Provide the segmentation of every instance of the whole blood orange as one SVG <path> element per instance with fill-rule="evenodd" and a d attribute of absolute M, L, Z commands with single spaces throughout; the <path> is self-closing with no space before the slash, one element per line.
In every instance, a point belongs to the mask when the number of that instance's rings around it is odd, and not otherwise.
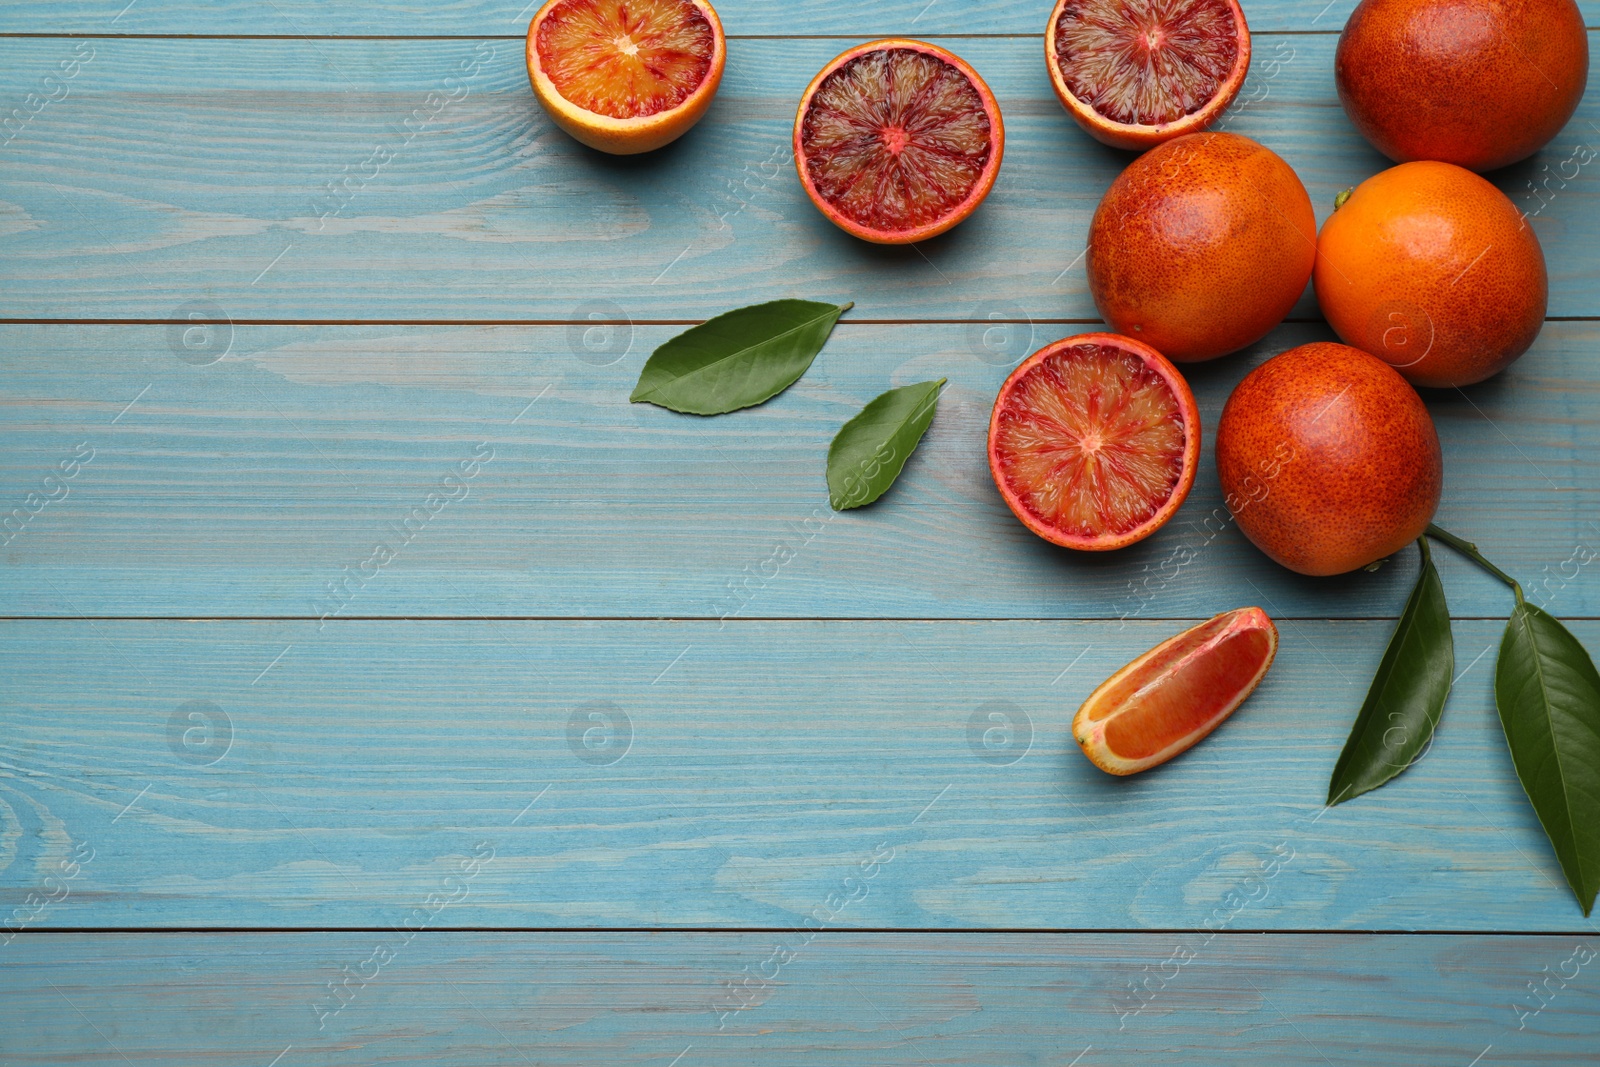
<path fill-rule="evenodd" d="M 585 145 L 611 154 L 633 154 L 654 150 L 680 137 L 702 117 L 715 94 L 725 66 L 725 36 L 716 12 L 706 0 L 548 0 L 533 17 L 527 36 L 526 61 L 533 92 L 558 126 Z"/>
<path fill-rule="evenodd" d="M 1141 150 L 1183 134 L 1200 131 L 1215 121 L 1236 96 L 1248 72 L 1251 48 L 1247 23 L 1237 0 L 1150 0 L 1134 4 L 1124 0 L 1057 0 L 1045 33 L 1046 63 L 1056 95 L 1071 116 L 1096 139 L 1118 148 Z"/>
<path fill-rule="evenodd" d="M 1216 461 L 1225 501 L 1245 536 L 1276 562 L 1303 575 L 1326 576 L 1352 571 L 1392 554 L 1420 536 L 1436 510 L 1442 487 L 1442 456 L 1433 422 L 1417 393 L 1392 367 L 1364 352 L 1336 343 L 1318 342 L 1291 349 L 1258 366 L 1235 388 L 1224 408 L 1217 430 Z"/>
<path fill-rule="evenodd" d="M 1056 545 L 1085 550 L 1110 550 L 1144 539 L 1167 522 L 1190 492 L 1198 463 L 1200 430 L 1198 413 L 1190 388 L 1174 366 L 1151 347 L 1126 337 L 1103 333 L 1074 336 L 1046 346 L 1021 363 L 1002 386 L 991 416 L 988 447 L 990 469 L 1000 493 L 1015 515 L 1034 533 Z"/>
<path fill-rule="evenodd" d="M 1177 362 L 1206 360 L 1240 349 L 1260 339 L 1283 319 L 1303 293 L 1316 257 L 1316 224 L 1310 199 L 1296 174 L 1280 157 L 1255 141 L 1237 134 L 1208 132 L 1183 136 L 1160 145 L 1132 162 L 1107 190 L 1090 224 L 1087 265 L 1090 290 L 1097 308 L 1114 330 L 1142 340 Z"/>
<path fill-rule="evenodd" d="M 1276 627 L 1258 606 L 1226 612 L 1174 636 L 1124 666 L 1098 687 L 1075 713 L 1071 733 L 1091 762 L 1110 774 L 1130 775 L 1171 759 L 1203 739 L 1232 714 L 1260 683 L 1274 659 L 1278 641 Z"/>
<path fill-rule="evenodd" d="M 914 40 L 886 39 L 852 47 L 827 64 L 806 89 L 797 108 L 793 139 L 796 167 L 805 192 L 824 215 L 848 233 L 875 243 L 906 244 L 938 235 L 965 219 L 987 197 L 1000 167 L 1005 137 L 999 107 L 986 84 L 968 64 L 944 49 Z"/>
<path fill-rule="evenodd" d="M 1386 360 L 1415 385 L 1438 387 L 1467 385 L 1495 374 L 1525 352 L 1542 328 L 1547 298 L 1547 274 L 1540 242 L 1510 200 L 1486 180 L 1462 168 L 1439 162 L 1413 162 L 1390 168 L 1360 184 L 1323 224 L 1315 273 L 1315 289 L 1324 315 L 1343 341 Z"/>
<path fill-rule="evenodd" d="M 1575 0 L 1362 0 L 1346 23 L 1335 55 L 1335 77 L 1340 100 L 1354 125 L 1377 149 L 1396 161 L 1430 160 L 1450 162 L 1479 172 L 1501 167 L 1529 156 L 1553 138 L 1573 114 L 1584 92 L 1588 69 L 1588 41 L 1581 12 Z"/>

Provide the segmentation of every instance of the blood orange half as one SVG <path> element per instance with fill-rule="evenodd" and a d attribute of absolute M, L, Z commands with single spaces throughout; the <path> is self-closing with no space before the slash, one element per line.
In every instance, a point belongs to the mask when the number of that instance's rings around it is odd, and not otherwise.
<path fill-rule="evenodd" d="M 718 16 L 706 0 L 550 0 L 533 16 L 525 50 L 533 91 L 559 127 L 587 146 L 613 154 L 635 154 L 661 147 L 685 133 L 705 113 L 719 85 L 725 62 L 725 38 Z"/>
<path fill-rule="evenodd" d="M 1129 775 L 1162 763 L 1199 742 L 1224 721 L 1256 688 L 1274 660 L 1278 639 L 1274 624 L 1259 607 L 1249 607 L 1227 612 L 1174 636 L 1124 666 L 1094 691 L 1075 714 L 1072 734 L 1091 762 L 1110 774 Z"/>
<path fill-rule="evenodd" d="M 988 448 L 990 469 L 1000 493 L 1016 516 L 1033 532 L 1056 545 L 1083 550 L 1111 550 L 1137 542 L 1164 525 L 1186 498 L 1194 481 L 1200 448 L 1200 423 L 1194 398 L 1185 380 L 1168 360 L 1147 345 L 1120 335 L 1103 333 L 1074 336 L 1048 345 L 1024 361 L 1000 388 L 991 419 Z"/>
<path fill-rule="evenodd" d="M 890 39 L 861 44 L 836 57 L 815 77 L 799 101 L 794 130 L 794 152 L 800 180 L 809 197 L 830 220 L 856 237 L 883 244 L 908 244 L 941 234 L 967 217 L 990 192 L 1002 160 L 1004 133 L 1000 110 L 989 88 L 969 65 L 945 49 L 914 40 Z"/>
<path fill-rule="evenodd" d="M 1210 126 L 1236 96 L 1248 72 L 1251 49 L 1248 26 L 1238 0 L 1057 0 L 1044 36 L 1047 65 L 1056 95 L 1073 118 L 1096 139 L 1118 148 L 1142 150 L 1182 134 L 1196 132 Z"/>

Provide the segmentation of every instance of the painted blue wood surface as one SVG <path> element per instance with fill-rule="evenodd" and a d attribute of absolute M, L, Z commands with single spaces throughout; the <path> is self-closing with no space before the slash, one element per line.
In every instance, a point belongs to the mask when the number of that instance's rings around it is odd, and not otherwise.
<path fill-rule="evenodd" d="M 470 0 L 436 3 L 367 0 L 329 4 L 322 0 L 276 0 L 264 5 L 219 4 L 205 0 L 141 0 L 100 3 L 95 0 L 13 0 L 0 9 L 0 33 L 126 33 L 284 35 L 484 36 L 524 33 L 537 1 Z M 774 34 L 918 35 L 1003 33 L 1041 36 L 1052 4 L 1046 0 L 1021 5 L 1013 0 L 886 0 L 880 3 L 773 3 L 768 0 L 721 0 L 715 5 L 729 35 Z M 1355 6 L 1355 0 L 1305 3 L 1294 0 L 1248 0 L 1243 5 L 1251 29 L 1337 32 Z M 1600 2 L 1578 0 L 1589 26 L 1600 21 Z"/>
<path fill-rule="evenodd" d="M 943 935 L 823 934 L 803 946 L 786 934 L 418 934 L 409 941 L 389 930 L 363 934 L 28 936 L 1 950 L 0 1053 L 11 1067 L 51 1067 L 63 1063 L 131 1063 L 156 1067 L 232 1064 L 285 1067 L 551 1065 L 804 1065 L 1125 1067 L 1174 1062 L 1197 1067 L 1371 1067 L 1390 1064 L 1492 1067 L 1592 1064 L 1600 1012 L 1594 984 L 1596 938 L 1446 936 L 1222 935 L 1204 943 L 1197 935 Z M 1553 976 L 1542 1011 L 1526 986 L 1547 975 L 1578 974 L 1566 983 Z M 1146 981 L 1154 992 L 1136 1015 L 1129 984 Z M 348 983 L 342 1009 L 331 1013 L 329 983 Z M 793 952 L 786 964 L 769 963 L 779 945 Z M 380 947 L 391 951 L 385 963 L 369 963 Z M 723 1016 L 730 1002 L 751 1006 Z"/>
<path fill-rule="evenodd" d="M 844 45 L 836 39 L 735 41 L 720 94 L 703 122 L 677 143 L 648 157 L 603 157 L 556 131 L 530 95 L 517 41 L 94 40 L 12 39 L 0 76 L 0 99 L 21 99 L 80 48 L 94 57 L 0 153 L 0 289 L 6 318 L 167 318 L 194 300 L 212 301 L 235 320 L 574 320 L 600 299 L 635 321 L 699 319 L 757 300 L 797 295 L 857 302 L 857 318 L 963 318 L 992 315 L 1095 320 L 1080 256 L 1091 215 L 1104 189 L 1131 157 L 1090 140 L 1054 100 L 1035 39 L 965 38 L 945 42 L 988 78 L 1007 117 L 1006 159 L 992 196 L 960 227 L 915 249 L 865 245 L 832 226 L 802 195 L 788 158 L 795 102 L 811 76 Z M 1337 104 L 1331 77 L 1334 36 L 1261 36 L 1253 84 L 1225 127 L 1263 140 L 1298 170 L 1323 218 L 1336 194 L 1388 165 L 1358 136 Z M 1547 249 L 1553 316 L 1600 315 L 1600 213 L 1593 174 L 1575 162 L 1600 130 L 1600 99 L 1591 91 L 1566 131 L 1537 157 L 1493 176 L 1529 212 Z M 1316 317 L 1309 294 L 1295 314 Z"/>
<path fill-rule="evenodd" d="M 1490 679 L 1501 622 L 1456 622 L 1459 681 L 1430 754 L 1385 789 L 1325 812 L 1326 781 L 1391 626 L 1387 621 L 1283 623 L 1281 653 L 1264 685 L 1219 733 L 1171 764 L 1128 780 L 1109 777 L 1085 761 L 1067 732 L 1073 710 L 1104 677 L 1183 623 L 799 621 L 425 622 L 205 622 L 104 620 L 0 623 L 0 669 L 8 680 L 0 725 L 0 905 L 20 907 L 81 844 L 95 852 L 68 894 L 36 920 L 46 926 L 384 926 L 487 841 L 498 859 L 437 925 L 460 927 L 796 926 L 881 847 L 894 851 L 869 897 L 843 910 L 838 925 L 899 928 L 1198 929 L 1224 915 L 1231 929 L 1596 931 L 1573 901 L 1515 778 L 1493 708 Z M 1581 640 L 1600 648 L 1600 622 L 1572 623 Z M 1250 873 L 1282 857 L 1268 881 Z M 1241 884 L 1251 903 L 1228 912 Z"/>
<path fill-rule="evenodd" d="M 23 506 L 51 471 L 85 444 L 94 458 L 0 548 L 0 594 L 8 615 L 319 615 L 330 609 L 328 583 L 340 583 L 461 463 L 485 446 L 493 457 L 390 563 L 352 586 L 345 615 L 675 616 L 1014 617 L 1205 617 L 1249 599 L 1288 617 L 1394 616 L 1408 591 L 1414 551 L 1378 573 L 1305 580 L 1266 562 L 1223 512 L 1209 444 L 1226 395 L 1251 366 L 1288 346 L 1331 336 L 1323 325 L 1286 325 L 1248 353 L 1190 369 L 1207 441 L 1195 490 L 1174 524 L 1125 552 L 1091 555 L 1055 548 L 1027 533 L 1000 501 L 986 468 L 984 443 L 991 400 L 1014 360 L 1081 325 L 841 325 L 807 376 L 765 407 L 709 420 L 626 402 L 640 365 L 676 327 L 239 327 L 191 337 L 193 352 L 163 326 L 0 326 L 8 370 L 0 383 L 0 514 Z M 1440 524 L 1476 540 L 1558 614 L 1600 615 L 1600 512 L 1600 333 L 1593 322 L 1551 322 L 1530 354 L 1490 383 L 1428 396 L 1443 441 L 1447 473 Z M 950 379 L 928 437 L 893 490 L 872 508 L 830 512 L 822 470 L 829 440 L 846 420 L 886 387 L 942 377 Z M 1450 604 L 1456 615 L 1504 617 L 1509 597 L 1502 585 L 1441 551 Z"/>
<path fill-rule="evenodd" d="M 1600 939 L 1574 905 L 1510 768 L 1488 687 L 1504 590 L 1445 557 L 1461 678 L 1429 755 L 1385 790 L 1324 813 L 1322 786 L 1415 564 L 1330 583 L 1296 580 L 1205 519 L 1221 502 L 1208 458 L 1182 523 L 1112 559 L 1074 559 L 1028 537 L 997 502 L 981 461 L 984 418 L 998 381 L 1025 351 L 1094 322 L 1078 254 L 1097 197 L 1128 158 L 1085 138 L 1053 101 L 1039 54 L 1044 5 L 903 0 L 867 6 L 725 0 L 729 72 L 708 120 L 679 144 L 644 161 L 603 159 L 556 133 L 530 99 L 521 65 L 522 4 L 25 0 L 0 9 L 4 42 L 0 112 L 56 95 L 0 141 L 0 319 L 117 319 L 116 325 L 0 325 L 0 516 L 40 491 L 56 496 L 0 545 L 0 911 L 25 931 L 0 935 L 0 1064 L 939 1063 L 1462 1064 L 1586 1062 L 1600 1045 L 1594 962 L 1548 997 L 1529 990 Z M 798 194 L 784 149 L 799 88 L 854 35 L 943 34 L 997 89 L 1010 134 L 1001 184 L 975 218 L 917 253 L 861 247 L 833 230 Z M 1441 523 L 1473 537 L 1600 648 L 1597 501 L 1595 322 L 1558 321 L 1507 375 L 1463 393 L 1430 394 L 1449 470 Z M 1070 712 L 1101 677 L 1190 618 L 1253 600 L 1282 620 L 1284 647 L 1267 685 L 1213 739 L 1166 767 L 1126 782 L 1093 771 L 1066 736 Z M 790 295 L 858 301 L 807 378 L 765 409 L 705 422 L 624 403 L 640 362 L 675 326 L 753 300 Z M 1343 119 L 1331 87 L 1333 36 L 1353 4 L 1250 3 L 1258 62 L 1230 128 L 1262 139 L 1298 168 L 1324 218 L 1334 192 L 1385 166 Z M 1585 153 L 1600 132 L 1593 92 L 1567 130 L 1537 158 L 1492 177 L 1531 216 L 1551 264 L 1553 316 L 1600 316 L 1600 213 Z M 880 506 L 835 518 L 826 508 L 820 458 L 836 426 L 885 386 L 941 375 L 953 382 L 926 444 Z M 474 456 L 468 486 L 342 607 L 324 590 Z M 1309 297 L 1262 346 L 1191 373 L 1207 428 L 1246 369 L 1288 345 L 1328 336 Z M 335 1013 L 328 988 L 419 917 L 428 927 Z M 802 550 L 742 604 L 727 592 L 791 540 Z M 398 143 L 396 161 L 329 201 L 327 186 Z M 238 322 L 197 337 L 164 324 L 195 309 Z M 462 63 L 473 69 L 456 101 L 429 102 Z M 1162 565 L 1198 544 L 1200 560 L 1169 580 Z M 775 944 L 803 946 L 768 979 Z M 605 929 L 728 926 L 718 933 Z"/>

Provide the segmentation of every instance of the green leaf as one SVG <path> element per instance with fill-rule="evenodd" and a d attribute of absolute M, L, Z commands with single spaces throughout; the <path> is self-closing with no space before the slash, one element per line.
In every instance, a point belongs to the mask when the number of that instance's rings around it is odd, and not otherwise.
<path fill-rule="evenodd" d="M 1454 664 L 1451 624 L 1442 586 L 1425 537 L 1417 539 L 1423 562 L 1417 581 L 1405 605 L 1329 783 L 1328 804 L 1332 806 L 1378 788 L 1415 763 L 1431 740 L 1451 686 Z"/>
<path fill-rule="evenodd" d="M 841 314 L 853 306 L 785 299 L 726 312 L 659 345 L 645 365 L 630 399 L 690 414 L 715 415 L 762 403 L 791 386 L 809 367 Z"/>
<path fill-rule="evenodd" d="M 841 511 L 872 503 L 892 486 L 933 419 L 945 378 L 889 390 L 869 402 L 862 411 L 843 426 L 829 448 L 826 473 L 832 509 Z"/>
<path fill-rule="evenodd" d="M 1591 912 L 1600 884 L 1600 677 L 1587 651 L 1558 620 L 1520 597 L 1507 625 L 1498 656 L 1495 681 L 1496 703 L 1517 774 L 1550 840 L 1569 884 L 1586 916 Z"/>

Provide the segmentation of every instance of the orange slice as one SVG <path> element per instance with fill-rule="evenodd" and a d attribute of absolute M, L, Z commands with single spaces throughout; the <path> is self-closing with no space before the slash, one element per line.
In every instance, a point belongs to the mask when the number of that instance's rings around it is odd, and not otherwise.
<path fill-rule="evenodd" d="M 1096 139 L 1118 148 L 1143 150 L 1182 134 L 1201 131 L 1215 121 L 1238 94 L 1248 71 L 1251 51 L 1250 34 L 1238 0 L 1057 0 L 1045 33 L 1046 64 L 1057 96 L 1071 116 Z"/>
<path fill-rule="evenodd" d="M 794 129 L 794 150 L 798 174 L 806 193 L 823 214 L 842 229 L 862 239 L 883 244 L 909 244 L 941 234 L 969 216 L 988 195 L 1000 167 L 1004 141 L 1002 117 L 994 95 L 972 67 L 947 50 L 915 40 L 887 39 L 856 46 L 835 58 L 814 78 L 799 102 Z"/>
<path fill-rule="evenodd" d="M 989 465 L 998 490 L 1015 515 L 1035 534 L 1059 546 L 1099 552 L 1124 547 L 1151 535 L 1173 516 L 1193 486 L 1200 449 L 1200 419 L 1190 387 L 1172 364 L 1148 345 L 1117 334 L 1097 333 L 1070 337 L 1047 346 L 1025 360 L 1003 384 L 994 405 L 989 434 Z"/>
<path fill-rule="evenodd" d="M 585 145 L 612 154 L 634 154 L 659 148 L 681 136 L 701 118 L 716 92 L 724 69 L 726 48 L 723 29 L 715 11 L 705 0 L 549 0 L 534 16 L 527 35 L 526 57 L 530 80 L 536 96 L 558 126 Z"/>
<path fill-rule="evenodd" d="M 1089 760 L 1102 770 L 1115 775 L 1130 775 L 1171 759 L 1203 739 L 1233 713 L 1258 685 L 1274 660 L 1278 639 L 1274 624 L 1259 607 L 1249 607 L 1226 612 L 1168 639 L 1117 671 L 1091 694 L 1074 716 L 1072 734 Z"/>

